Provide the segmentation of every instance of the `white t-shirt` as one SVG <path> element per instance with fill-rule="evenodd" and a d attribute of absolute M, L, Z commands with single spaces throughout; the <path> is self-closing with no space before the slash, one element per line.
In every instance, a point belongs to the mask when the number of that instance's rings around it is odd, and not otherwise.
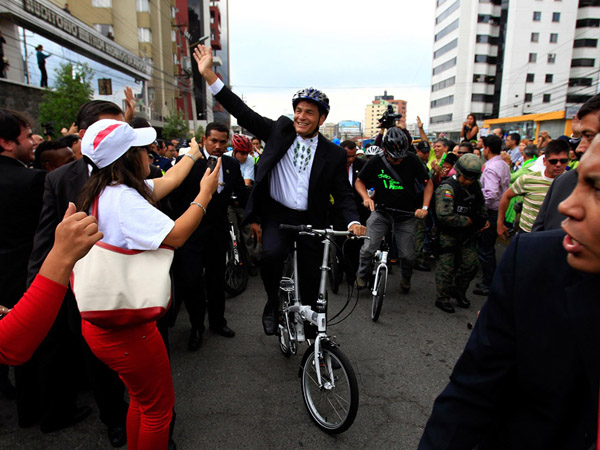
<path fill-rule="evenodd" d="M 225 153 L 226 156 L 230 156 L 240 164 L 241 173 L 244 180 L 249 179 L 254 181 L 254 170 L 255 162 L 252 156 L 249 155 L 245 163 L 241 164 L 233 155 L 233 151 L 230 151 Z"/>
<path fill-rule="evenodd" d="M 138 250 L 156 250 L 174 227 L 174 221 L 148 202 L 134 189 L 123 184 L 119 184 L 106 187 L 100 195 L 98 205 L 98 228 L 104 235 L 102 241 L 122 248 Z M 154 184 L 152 180 L 145 180 L 149 187 L 153 190 Z"/>

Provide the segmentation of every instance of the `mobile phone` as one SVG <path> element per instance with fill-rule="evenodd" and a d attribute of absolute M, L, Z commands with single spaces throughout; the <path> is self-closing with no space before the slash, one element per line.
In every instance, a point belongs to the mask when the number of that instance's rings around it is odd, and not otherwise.
<path fill-rule="evenodd" d="M 207 167 L 211 169 L 211 173 L 213 171 L 217 163 L 218 158 L 212 155 L 208 157 L 207 166 Z"/>

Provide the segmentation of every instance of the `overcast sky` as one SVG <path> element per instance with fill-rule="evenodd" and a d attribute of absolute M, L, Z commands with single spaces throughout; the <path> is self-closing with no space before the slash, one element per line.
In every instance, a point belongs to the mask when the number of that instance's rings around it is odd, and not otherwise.
<path fill-rule="evenodd" d="M 230 60 L 230 81 L 234 91 L 259 113 L 272 118 L 292 112 L 291 98 L 298 89 L 311 86 L 322 90 L 329 96 L 332 107 L 327 123 L 345 120 L 364 121 L 365 106 L 385 90 L 396 98 L 408 101 L 408 122 L 414 122 L 418 114 L 425 124 L 428 119 L 434 20 L 434 1 L 382 0 L 229 0 Z"/>

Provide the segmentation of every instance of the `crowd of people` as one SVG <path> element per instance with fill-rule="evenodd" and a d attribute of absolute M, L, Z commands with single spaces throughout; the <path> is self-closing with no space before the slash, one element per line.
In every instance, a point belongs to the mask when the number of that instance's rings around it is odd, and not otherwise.
<path fill-rule="evenodd" d="M 84 420 L 92 409 L 77 404 L 77 375 L 84 366 L 112 446 L 143 450 L 173 448 L 174 394 L 168 351 L 168 333 L 183 303 L 190 318 L 189 351 L 200 349 L 206 328 L 227 339 L 235 336 L 225 317 L 225 258 L 230 220 L 236 224 L 250 274 L 260 273 L 267 299 L 261 320 L 265 335 L 278 333 L 279 282 L 293 235 L 279 229 L 281 223 L 342 229 L 371 239 L 344 244 L 347 282 L 360 290 L 369 286 L 374 254 L 387 235 L 401 267 L 400 289 L 405 295 L 411 291 L 413 270 L 430 271 L 435 263 L 436 307 L 448 314 L 469 306 L 468 291 L 480 267 L 482 276 L 472 293 L 489 297 L 448 385 L 435 404 L 419 448 L 590 448 L 596 429 L 600 364 L 587 362 L 586 343 L 600 341 L 593 320 L 598 318 L 592 300 L 599 285 L 600 245 L 597 231 L 600 140 L 591 145 L 600 128 L 600 94 L 584 104 L 573 123 L 573 135 L 553 139 L 543 132 L 536 143 L 498 128 L 483 138 L 473 115 L 466 117 L 458 144 L 442 137 L 430 142 L 419 119 L 420 136 L 416 143 L 406 129 L 386 123 L 372 145 L 360 150 L 354 141 L 331 142 L 318 132 L 330 110 L 329 98 L 316 88 L 301 89 L 291 101 L 295 117 L 272 120 L 256 113 L 220 81 L 212 69 L 211 50 L 199 45 L 193 52 L 199 71 L 214 96 L 252 136 L 231 135 L 228 127 L 216 121 L 207 125 L 202 141 L 160 139 L 147 120 L 108 101 L 94 100 L 82 105 L 74 125 L 57 140 L 34 139 L 29 119 L 17 112 L 0 109 L 0 201 L 5 211 L 0 255 L 2 259 L 0 308 L 0 362 L 16 366 L 14 388 L 9 380 L 7 364 L 0 369 L 0 392 L 16 398 L 19 425 L 53 432 Z M 170 254 L 171 272 L 149 274 L 173 284 L 163 309 L 141 307 L 111 316 L 107 308 L 84 309 L 85 283 L 93 284 L 96 296 L 111 301 L 118 280 L 80 269 L 102 250 L 125 254 Z M 316 307 L 322 252 L 318 241 L 300 238 L 298 266 L 303 300 Z M 499 266 L 496 262 L 496 239 L 513 240 Z M 308 326 L 306 337 L 312 339 L 317 330 Z M 565 302 L 577 300 L 572 313 Z M 536 430 L 523 438 L 523 428 Z"/>

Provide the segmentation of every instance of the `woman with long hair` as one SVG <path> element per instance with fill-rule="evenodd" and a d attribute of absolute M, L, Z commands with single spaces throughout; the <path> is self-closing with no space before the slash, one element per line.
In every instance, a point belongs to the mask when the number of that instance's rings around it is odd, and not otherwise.
<path fill-rule="evenodd" d="M 201 155 L 197 142 L 192 140 L 190 152 L 161 178 L 144 180 L 150 172 L 145 148 L 156 139 L 156 131 L 152 128 L 131 128 L 127 123 L 105 119 L 95 123 L 88 128 L 82 140 L 82 153 L 95 168 L 82 190 L 78 204 L 80 210 L 88 211 L 97 200 L 98 229 L 105 235 L 102 241 L 113 246 L 135 250 L 157 250 L 162 244 L 174 247 L 180 247 L 198 226 L 217 187 L 220 168 L 220 158 L 212 173 L 209 169 L 201 180 L 199 193 L 186 212 L 174 221 L 157 209 L 155 204 L 179 185 L 187 175 L 195 162 Z M 165 450 L 168 445 L 169 430 L 174 402 L 174 392 L 167 352 L 154 320 L 137 325 L 103 328 L 82 319 L 82 333 L 90 348 L 97 357 L 118 373 L 128 390 L 130 401 L 127 418 L 127 440 L 129 450 Z"/>
<path fill-rule="evenodd" d="M 474 114 L 469 114 L 464 122 L 462 127 L 460 136 L 461 140 L 466 140 L 468 141 L 477 140 L 477 135 L 479 131 Z"/>

